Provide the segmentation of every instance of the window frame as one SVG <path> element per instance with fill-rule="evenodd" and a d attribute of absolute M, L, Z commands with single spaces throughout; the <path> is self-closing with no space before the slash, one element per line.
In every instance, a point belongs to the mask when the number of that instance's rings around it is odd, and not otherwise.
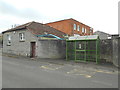
<path fill-rule="evenodd" d="M 86 28 L 84 29 L 85 33 L 87 33 L 87 29 Z"/>
<path fill-rule="evenodd" d="M 76 30 L 77 28 L 77 26 L 74 22 L 73 27 L 73 29 Z"/>
<path fill-rule="evenodd" d="M 86 28 L 82 27 L 82 33 L 85 33 L 85 29 Z"/>
<path fill-rule="evenodd" d="M 11 46 L 11 35 L 9 34 L 7 34 L 7 46 Z"/>
<path fill-rule="evenodd" d="M 19 33 L 19 41 L 25 41 L 25 33 L 23 32 L 21 33 Z"/>
<path fill-rule="evenodd" d="M 77 26 L 77 31 L 80 31 L 80 25 Z"/>

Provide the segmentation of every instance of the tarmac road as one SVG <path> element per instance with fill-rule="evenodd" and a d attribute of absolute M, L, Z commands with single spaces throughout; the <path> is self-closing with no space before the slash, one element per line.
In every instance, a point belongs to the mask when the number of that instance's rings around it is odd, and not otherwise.
<path fill-rule="evenodd" d="M 86 65 L 82 63 L 78 64 L 71 64 L 67 63 L 63 64 L 59 63 L 52 63 L 44 60 L 34 60 L 20 57 L 3 55 L 2 60 L 2 88 L 118 88 L 118 71 L 108 67 L 100 68 L 99 66 L 95 65 L 96 68 L 94 68 L 94 65 L 84 66 Z M 60 61 L 58 62 L 62 62 L 64 61 Z M 55 60 L 53 61 L 55 62 Z"/>

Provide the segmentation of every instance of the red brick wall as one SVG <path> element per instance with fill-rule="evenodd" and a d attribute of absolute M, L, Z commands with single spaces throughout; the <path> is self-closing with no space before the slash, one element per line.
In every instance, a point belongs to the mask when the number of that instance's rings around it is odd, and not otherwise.
<path fill-rule="evenodd" d="M 55 22 L 50 23 L 46 24 L 52 27 L 65 33 L 69 35 L 77 34 L 82 35 L 92 35 L 93 33 L 93 29 L 90 34 L 89 31 L 90 33 L 90 27 L 77 21 L 73 19 L 66 19 L 68 20 L 63 20 Z M 76 24 L 78 26 L 79 24 L 80 28 L 80 31 L 76 30 L 73 29 L 74 24 Z M 86 28 L 86 33 L 82 33 L 82 27 Z"/>

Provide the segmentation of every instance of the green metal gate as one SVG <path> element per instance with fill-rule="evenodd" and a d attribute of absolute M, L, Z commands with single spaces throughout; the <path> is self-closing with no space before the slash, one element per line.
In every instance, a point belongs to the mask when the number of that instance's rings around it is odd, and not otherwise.
<path fill-rule="evenodd" d="M 72 60 L 85 62 L 88 61 L 95 61 L 97 64 L 99 61 L 99 37 L 96 35 L 93 35 L 89 36 L 80 36 L 79 38 L 72 40 L 66 40 L 66 60 Z"/>

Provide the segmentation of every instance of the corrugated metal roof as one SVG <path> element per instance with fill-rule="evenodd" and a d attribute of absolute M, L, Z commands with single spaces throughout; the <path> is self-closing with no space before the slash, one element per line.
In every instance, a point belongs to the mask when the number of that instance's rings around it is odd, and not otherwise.
<path fill-rule="evenodd" d="M 79 36 L 73 37 L 69 37 L 68 40 L 95 40 L 96 39 L 97 40 L 98 39 L 98 35 L 91 35 L 87 36 Z"/>

